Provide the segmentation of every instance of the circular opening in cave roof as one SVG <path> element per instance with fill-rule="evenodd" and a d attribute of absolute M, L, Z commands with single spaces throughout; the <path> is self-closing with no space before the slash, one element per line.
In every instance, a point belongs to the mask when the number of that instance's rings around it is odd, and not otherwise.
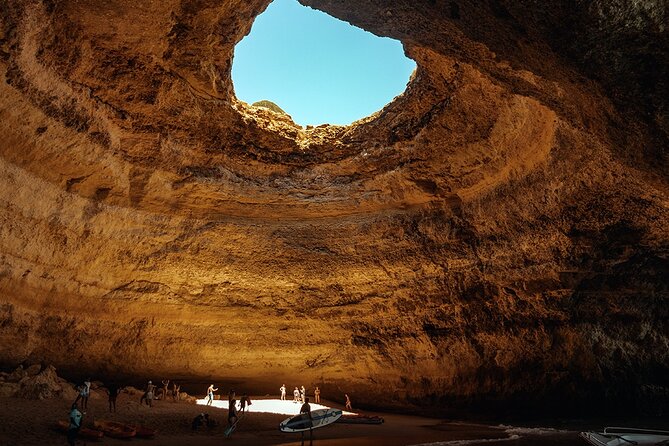
<path fill-rule="evenodd" d="M 372 114 L 382 108 L 405 90 L 408 80 L 416 66 L 415 62 L 405 56 L 400 42 L 389 38 L 382 38 L 316 10 L 301 5 L 295 0 L 274 0 L 263 13 L 256 18 L 250 33 L 236 46 L 232 70 L 233 82 L 237 98 L 250 104 L 290 115 L 295 122 L 301 125 L 337 124 L 346 125 Z"/>

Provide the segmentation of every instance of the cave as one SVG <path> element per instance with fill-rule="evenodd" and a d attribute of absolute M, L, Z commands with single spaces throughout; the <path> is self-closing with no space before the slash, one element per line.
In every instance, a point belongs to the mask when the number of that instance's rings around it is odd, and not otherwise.
<path fill-rule="evenodd" d="M 230 73 L 234 49 L 271 1 L 166 0 L 162 1 L 14 0 L 0 4 L 0 364 L 5 371 L 22 364 L 50 364 L 69 379 L 122 377 L 138 381 L 168 377 L 195 382 L 247 383 L 259 394 L 275 392 L 282 380 L 330 389 L 336 402 L 348 391 L 361 407 L 454 415 L 624 413 L 660 415 L 669 413 L 669 113 L 667 11 L 663 2 L 456 0 L 299 0 L 304 4 L 379 36 L 397 39 L 417 67 L 405 92 L 376 113 L 350 125 L 301 126 L 277 112 L 243 103 L 235 97 Z"/>

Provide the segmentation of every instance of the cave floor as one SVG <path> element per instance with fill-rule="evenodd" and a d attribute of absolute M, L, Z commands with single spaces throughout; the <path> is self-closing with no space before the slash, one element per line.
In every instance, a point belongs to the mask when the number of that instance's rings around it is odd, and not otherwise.
<path fill-rule="evenodd" d="M 120 395 L 116 414 L 108 414 L 106 398 L 96 393 L 89 403 L 84 424 L 90 423 L 94 419 L 105 419 L 126 422 L 135 422 L 159 429 L 159 435 L 153 440 L 131 440 L 156 445 L 219 445 L 223 443 L 239 445 L 300 445 L 300 435 L 282 434 L 276 427 L 287 416 L 274 414 L 254 413 L 245 418 L 234 435 L 226 440 L 224 433 L 227 411 L 215 408 L 208 408 L 184 402 L 156 401 L 154 407 L 141 406 L 134 396 Z M 457 422 L 394 414 L 372 413 L 382 416 L 385 420 L 384 425 L 361 425 L 335 424 L 315 432 L 314 444 L 331 446 L 340 445 L 411 445 L 429 443 L 436 443 L 440 445 L 472 445 L 502 442 L 507 445 L 525 446 L 538 445 L 562 446 L 580 444 L 576 431 L 557 431 L 541 429 L 526 429 Z M 58 419 L 66 419 L 70 402 L 60 399 L 38 401 L 15 398 L 0 398 L 0 446 L 23 445 L 66 444 L 64 435 L 51 428 Z M 189 427 L 194 416 L 203 411 L 209 413 L 212 418 L 223 425 L 218 427 L 193 433 Z M 127 444 L 128 440 L 118 440 L 105 437 L 99 444 Z"/>

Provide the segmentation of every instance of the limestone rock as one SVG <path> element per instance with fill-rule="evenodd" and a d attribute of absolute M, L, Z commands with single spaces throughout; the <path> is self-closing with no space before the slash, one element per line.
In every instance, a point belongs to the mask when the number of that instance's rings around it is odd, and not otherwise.
<path fill-rule="evenodd" d="M 78 392 L 73 384 L 65 382 L 59 382 L 61 390 L 60 397 L 63 400 L 71 402 L 74 402 L 78 396 Z"/>
<path fill-rule="evenodd" d="M 61 396 L 63 392 L 63 388 L 59 382 L 56 370 L 53 366 L 48 366 L 37 375 L 26 375 L 19 383 L 20 387 L 16 395 L 21 398 L 30 399 L 47 399 Z"/>
<path fill-rule="evenodd" d="M 20 387 L 19 383 L 5 382 L 0 382 L 0 397 L 12 397 L 16 396 L 19 391 Z"/>
<path fill-rule="evenodd" d="M 26 371 L 21 364 L 17 368 L 6 377 L 6 381 L 12 383 L 17 383 L 27 376 L 27 372 Z"/>
<path fill-rule="evenodd" d="M 234 48 L 270 0 L 239 2 L 12 0 L 0 8 L 0 364 L 53 363 L 66 377 L 91 373 L 95 379 L 129 376 L 177 376 L 185 380 L 241 382 L 260 393 L 276 392 L 277 382 L 318 384 L 335 399 L 346 390 L 361 405 L 502 411 L 594 411 L 645 406 L 640 401 L 662 401 L 668 374 L 669 171 L 666 10 L 662 1 L 476 0 L 440 1 L 300 0 L 306 4 L 377 34 L 401 40 L 418 67 L 405 92 L 380 111 L 349 126 L 330 125 L 304 129 L 280 114 L 236 100 L 230 74 Z M 58 393 L 41 371 L 24 391 L 31 397 Z M 15 383 L 26 377 L 22 368 L 6 378 Z"/>
<path fill-rule="evenodd" d="M 144 394 L 145 392 L 132 386 L 128 386 L 124 387 L 123 392 L 128 394 L 132 396 L 136 396 L 138 397 Z"/>
<path fill-rule="evenodd" d="M 194 404 L 197 402 L 197 398 L 188 394 L 187 392 L 180 392 L 179 395 L 179 401 L 184 401 L 189 403 Z"/>
<path fill-rule="evenodd" d="M 34 364 L 30 366 L 25 370 L 25 371 L 28 377 L 31 377 L 36 375 L 39 374 L 42 368 L 40 364 Z"/>

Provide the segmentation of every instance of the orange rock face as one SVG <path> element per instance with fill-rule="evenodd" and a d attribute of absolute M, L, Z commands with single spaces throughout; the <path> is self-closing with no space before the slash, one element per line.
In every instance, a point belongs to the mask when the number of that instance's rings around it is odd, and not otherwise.
<path fill-rule="evenodd" d="M 400 39 L 418 67 L 405 93 L 378 113 L 346 127 L 328 126 L 305 130 L 284 116 L 237 101 L 229 75 L 233 50 L 269 1 L 43 1 L 11 0 L 0 9 L 0 362 L 44 361 L 70 373 L 244 380 L 262 391 L 275 391 L 282 381 L 322 386 L 327 397 L 355 394 L 356 403 L 386 406 L 412 404 L 493 409 L 499 404 L 552 409 L 589 402 L 642 400 L 655 408 L 668 392 L 669 352 L 669 210 L 667 146 L 666 43 L 659 3 L 640 7 L 630 0 L 606 9 L 598 2 L 571 12 L 564 0 L 545 5 L 530 1 L 301 1 L 378 34 Z M 581 40 L 589 31 L 595 37 L 590 47 Z"/>

